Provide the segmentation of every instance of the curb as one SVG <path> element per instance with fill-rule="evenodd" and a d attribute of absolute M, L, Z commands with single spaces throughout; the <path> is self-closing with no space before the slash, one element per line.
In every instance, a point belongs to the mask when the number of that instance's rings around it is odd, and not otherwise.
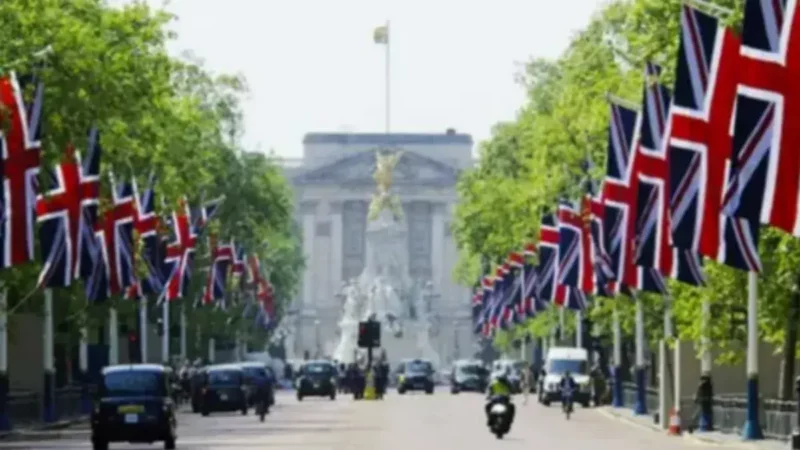
<path fill-rule="evenodd" d="M 729 448 L 733 447 L 754 450 L 763 450 L 766 448 L 754 443 L 730 441 L 722 441 L 714 439 L 710 437 L 704 437 L 694 433 L 689 433 L 683 430 L 681 437 L 686 441 L 698 445 L 720 447 Z M 608 409 L 595 409 L 596 412 L 608 418 L 619 421 L 646 431 L 665 432 L 659 426 L 646 424 L 633 420 L 623 415 L 614 413 Z"/>
<path fill-rule="evenodd" d="M 20 441 L 46 439 L 57 439 L 61 437 L 63 431 L 73 426 L 88 422 L 88 417 L 82 417 L 77 419 L 63 420 L 48 424 L 39 425 L 34 427 L 18 429 L 0 433 L 0 440 L 5 441 Z"/>

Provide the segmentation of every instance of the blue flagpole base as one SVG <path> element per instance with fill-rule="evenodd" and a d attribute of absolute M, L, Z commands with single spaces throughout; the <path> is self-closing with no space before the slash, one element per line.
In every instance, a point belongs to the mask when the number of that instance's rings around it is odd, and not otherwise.
<path fill-rule="evenodd" d="M 622 370 L 620 366 L 616 366 L 613 368 L 612 381 L 612 406 L 616 408 L 620 408 L 624 407 L 624 397 L 623 393 Z"/>
<path fill-rule="evenodd" d="M 55 377 L 53 372 L 48 372 L 46 371 L 44 375 L 43 407 L 43 421 L 46 423 L 54 423 L 57 419 L 57 412 L 55 406 Z"/>
<path fill-rule="evenodd" d="M 742 438 L 745 440 L 760 440 L 764 439 L 763 432 L 760 424 L 759 409 L 759 399 L 758 374 L 749 376 L 747 383 L 747 395 L 746 420 L 742 430 Z"/>
<path fill-rule="evenodd" d="M 639 415 L 648 415 L 646 391 L 646 369 L 643 367 L 638 367 L 635 369 L 636 383 L 636 402 L 634 408 L 634 414 Z"/>
<path fill-rule="evenodd" d="M 9 383 L 8 374 L 4 372 L 0 372 L 0 431 L 11 431 L 11 424 L 8 412 L 8 403 Z"/>
<path fill-rule="evenodd" d="M 89 415 L 92 410 L 92 400 L 90 396 L 89 376 L 87 372 L 81 372 L 81 411 L 82 415 Z"/>

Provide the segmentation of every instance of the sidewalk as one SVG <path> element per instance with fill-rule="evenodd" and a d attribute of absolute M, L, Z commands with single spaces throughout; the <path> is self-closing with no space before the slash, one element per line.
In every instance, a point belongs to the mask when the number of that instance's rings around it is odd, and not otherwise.
<path fill-rule="evenodd" d="M 690 433 L 683 431 L 682 438 L 692 443 L 729 448 L 737 448 L 757 450 L 785 450 L 789 447 L 786 442 L 777 440 L 767 439 L 759 441 L 743 441 L 741 437 L 737 435 L 718 432 L 702 432 Z M 615 408 L 607 406 L 594 408 L 600 414 L 612 419 L 621 421 L 633 426 L 661 433 L 667 433 L 659 425 L 655 423 L 652 415 L 638 416 L 633 414 L 631 408 Z"/>
<path fill-rule="evenodd" d="M 84 425 L 88 425 L 88 418 L 87 416 L 65 420 L 60 420 L 55 423 L 23 426 L 4 432 L 0 432 L 0 440 L 28 440 L 57 439 L 81 429 L 85 430 Z"/>

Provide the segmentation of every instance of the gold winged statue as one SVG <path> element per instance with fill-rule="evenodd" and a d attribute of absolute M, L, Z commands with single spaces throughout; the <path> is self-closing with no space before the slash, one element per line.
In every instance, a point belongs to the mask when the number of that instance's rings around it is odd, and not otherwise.
<path fill-rule="evenodd" d="M 378 217 L 381 211 L 387 209 L 393 213 L 396 220 L 402 218 L 402 210 L 400 202 L 398 198 L 390 194 L 390 191 L 393 179 L 393 171 L 399 160 L 403 152 L 382 153 L 378 150 L 376 153 L 376 168 L 373 177 L 376 183 L 377 191 L 373 196 L 369 209 L 369 219 L 374 220 Z"/>

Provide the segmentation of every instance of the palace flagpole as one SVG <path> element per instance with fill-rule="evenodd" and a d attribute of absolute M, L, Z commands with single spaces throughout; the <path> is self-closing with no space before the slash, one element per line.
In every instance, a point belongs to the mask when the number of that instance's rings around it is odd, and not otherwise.
<path fill-rule="evenodd" d="M 390 66 L 390 58 L 391 54 L 390 49 L 390 23 L 387 19 L 385 25 L 377 27 L 374 31 L 374 43 L 385 46 L 385 133 L 388 135 L 391 129 L 390 125 L 391 123 L 391 101 Z"/>

